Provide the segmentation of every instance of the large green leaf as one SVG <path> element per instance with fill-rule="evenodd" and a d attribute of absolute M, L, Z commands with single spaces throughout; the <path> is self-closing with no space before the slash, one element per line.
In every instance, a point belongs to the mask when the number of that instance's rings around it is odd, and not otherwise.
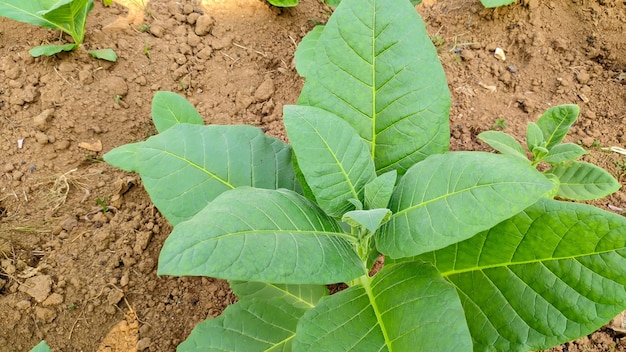
<path fill-rule="evenodd" d="M 296 338 L 294 342 L 294 351 L 357 351 L 361 352 L 372 351 L 471 351 L 472 344 L 459 299 L 453 287 L 447 283 L 433 267 L 427 264 L 407 263 L 407 264 L 385 267 L 373 278 L 365 277 L 361 278 L 361 284 L 322 299 L 316 307 L 306 312 L 298 324 Z"/>
<path fill-rule="evenodd" d="M 339 217 L 355 207 L 349 199 L 358 200 L 362 202 L 364 198 L 363 193 L 365 185 L 376 177 L 376 171 L 366 145 L 353 128 L 344 121 L 324 110 L 308 106 L 284 106 L 284 123 L 293 149 L 297 157 L 299 167 L 319 206 L 328 214 L 335 217 Z"/>
<path fill-rule="evenodd" d="M 307 77 L 311 71 L 316 70 L 316 64 L 314 60 L 317 42 L 321 34 L 324 29 L 324 25 L 318 25 L 308 32 L 298 45 L 295 55 L 295 63 L 298 74 L 303 77 Z"/>
<path fill-rule="evenodd" d="M 281 297 L 286 300 L 289 304 L 295 307 L 306 308 L 313 308 L 321 298 L 328 295 L 328 289 L 323 285 L 293 285 L 275 284 L 259 282 L 243 281 L 230 281 L 230 286 L 240 301 L 255 299 L 260 299 L 269 300 L 277 297 Z"/>
<path fill-rule="evenodd" d="M 178 224 L 165 242 L 160 255 L 158 274 L 163 275 L 188 275 L 207 276 L 233 280 L 257 281 L 290 284 L 326 284 L 349 281 L 367 272 L 351 243 L 352 237 L 344 233 L 337 222 L 308 200 L 294 192 L 286 190 L 268 190 L 243 187 L 222 194 L 189 221 Z"/>
<path fill-rule="evenodd" d="M 84 38 L 85 26 L 87 15 L 93 8 L 93 0 L 0 0 L 0 15 L 17 21 L 31 24 L 47 28 L 61 30 L 72 36 L 76 44 L 81 44 Z M 42 51 L 39 55 L 46 54 Z"/>
<path fill-rule="evenodd" d="M 331 112 L 345 120 L 369 143 L 370 155 L 374 160 L 378 174 L 396 169 L 401 176 L 411 166 L 429 155 L 446 151 L 449 145 L 449 126 L 448 119 L 450 98 L 445 77 L 434 47 L 425 29 L 423 22 L 408 0 L 343 0 L 331 17 L 318 39 L 314 50 L 304 47 L 308 52 L 314 55 L 315 69 L 306 71 L 306 81 L 297 104 L 315 106 Z"/>
<path fill-rule="evenodd" d="M 51 352 L 51 350 L 49 346 L 47 345 L 46 341 L 41 341 L 41 342 L 31 349 L 30 352 Z"/>
<path fill-rule="evenodd" d="M 543 138 L 546 142 L 546 147 L 548 150 L 560 143 L 568 132 L 571 126 L 575 121 L 579 114 L 579 106 L 572 104 L 567 105 L 562 105 L 553 107 L 549 109 L 537 120 L 537 124 L 543 132 Z"/>
<path fill-rule="evenodd" d="M 218 318 L 206 320 L 195 327 L 187 339 L 177 347 L 177 352 L 234 351 L 291 351 L 292 341 L 295 335 L 297 323 L 306 310 L 305 308 L 295 307 L 283 298 L 274 298 L 269 300 L 261 299 L 256 299 L 241 301 L 227 307 L 223 313 Z"/>
<path fill-rule="evenodd" d="M 175 93 L 166 91 L 160 91 L 154 94 L 152 102 L 151 112 L 153 120 L 158 132 L 162 132 L 171 127 L 177 124 L 184 123 L 200 125 L 204 125 L 204 121 L 202 117 L 191 103 L 181 96 Z"/>
<path fill-rule="evenodd" d="M 417 259 L 432 262 L 447 280 L 455 286 L 460 296 L 477 351 L 523 351 L 544 349 L 590 333 L 600 327 L 626 308 L 626 218 L 587 205 L 543 199 L 521 213 L 470 239 L 455 245 L 417 257 Z"/>
<path fill-rule="evenodd" d="M 168 220 L 175 225 L 190 218 L 204 208 L 206 204 L 223 192 L 241 186 L 249 186 L 272 189 L 281 188 L 298 189 L 291 163 L 291 148 L 283 142 L 263 134 L 262 130 L 249 126 L 202 126 L 187 124 L 177 124 L 144 142 L 119 147 L 104 155 L 105 161 L 127 171 L 138 172 L 141 176 L 145 187 L 153 202 Z"/>
<path fill-rule="evenodd" d="M 556 176 L 560 182 L 559 188 L 556 195 L 562 198 L 576 200 L 590 200 L 599 199 L 617 191 L 620 187 L 620 183 L 602 168 L 586 162 L 571 161 L 571 162 L 557 164 L 547 171 L 546 174 Z"/>
<path fill-rule="evenodd" d="M 390 204 L 393 214 L 391 218 L 381 229 L 376 240 L 378 251 L 393 258 L 411 256 L 441 248 L 468 238 L 481 231 L 485 230 L 514 215 L 535 202 L 555 186 L 529 164 L 512 157 L 480 152 L 452 152 L 441 155 L 435 155 L 417 164 L 407 172 L 395 189 Z"/>

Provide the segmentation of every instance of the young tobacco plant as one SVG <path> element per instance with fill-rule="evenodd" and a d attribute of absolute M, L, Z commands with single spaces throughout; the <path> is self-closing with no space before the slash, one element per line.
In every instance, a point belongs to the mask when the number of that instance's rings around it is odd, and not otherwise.
<path fill-rule="evenodd" d="M 28 52 L 34 57 L 43 55 L 50 56 L 58 53 L 62 51 L 72 51 L 79 47 L 83 42 L 85 33 L 85 25 L 88 13 L 92 10 L 94 5 L 93 0 L 0 0 L 0 16 L 17 21 L 61 31 L 73 37 L 74 43 L 59 45 L 54 44 L 37 46 Z M 117 61 L 117 56 L 112 49 L 88 50 L 89 54 L 96 58 L 111 61 Z"/>
<path fill-rule="evenodd" d="M 481 133 L 478 137 L 496 150 L 505 155 L 509 155 L 531 163 L 535 167 L 542 162 L 547 164 L 551 167 L 543 174 L 557 185 L 554 195 L 560 198 L 574 200 L 592 200 L 602 198 L 620 189 L 620 184 L 605 170 L 587 162 L 575 161 L 580 157 L 587 154 L 586 150 L 577 144 L 561 143 L 579 114 L 579 108 L 575 105 L 561 105 L 549 109 L 535 122 L 529 122 L 526 135 L 527 148 L 531 153 L 529 160 L 523 146 L 511 136 L 503 132 L 497 131 L 488 131 Z"/>
<path fill-rule="evenodd" d="M 103 157 L 114 166 L 139 173 L 155 205 L 175 227 L 161 250 L 158 267 L 159 275 L 201 275 L 227 279 L 240 301 L 228 307 L 220 317 L 199 323 L 178 351 L 519 351 L 543 349 L 588 334 L 609 321 L 626 307 L 626 218 L 587 205 L 553 200 L 556 184 L 524 158 L 481 152 L 449 152 L 449 92 L 441 65 L 421 19 L 408 0 L 342 0 L 325 27 L 318 27 L 304 38 L 296 53 L 297 70 L 306 80 L 297 105 L 284 107 L 284 120 L 290 146 L 250 126 L 206 125 L 193 107 L 176 93 L 158 92 L 153 99 L 152 116 L 159 133 L 145 141 L 116 148 Z M 348 283 L 348 288 L 330 296 L 325 284 Z M 381 253 L 385 258 L 384 266 L 372 277 L 368 273 Z M 561 134 L 560 124 L 541 127 L 551 135 Z M 547 156 L 555 146 L 546 143 Z"/>

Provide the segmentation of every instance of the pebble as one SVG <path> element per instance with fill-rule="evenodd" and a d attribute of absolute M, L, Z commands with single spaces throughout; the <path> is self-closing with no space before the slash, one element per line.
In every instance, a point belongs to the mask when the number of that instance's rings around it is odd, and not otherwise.
<path fill-rule="evenodd" d="M 195 26 L 195 33 L 199 36 L 203 36 L 209 34 L 213 28 L 215 21 L 212 16 L 206 15 L 202 15 L 197 18 Z"/>
<path fill-rule="evenodd" d="M 274 94 L 275 90 L 275 88 L 273 80 L 268 78 L 264 81 L 261 84 L 255 91 L 254 94 L 254 98 L 255 98 L 257 102 L 259 102 L 267 100 Z"/>
<path fill-rule="evenodd" d="M 42 304 L 43 307 L 54 306 L 63 303 L 64 299 L 64 297 L 60 294 L 56 293 L 52 293 L 49 297 L 44 300 Z"/>
<path fill-rule="evenodd" d="M 582 84 L 586 84 L 589 82 L 590 76 L 587 72 L 583 71 L 579 72 L 576 78 L 578 82 Z"/>
<path fill-rule="evenodd" d="M 38 115 L 34 117 L 33 116 L 33 121 L 34 127 L 43 132 L 44 132 L 49 129 L 49 125 L 48 123 L 52 116 L 55 110 L 52 108 L 43 111 Z"/>
<path fill-rule="evenodd" d="M 41 132 L 37 132 L 35 135 L 35 140 L 40 144 L 46 144 L 49 142 L 48 137 L 47 135 Z"/>
<path fill-rule="evenodd" d="M 25 284 L 20 285 L 19 290 L 25 293 L 34 298 L 37 302 L 41 303 L 50 295 L 52 283 L 52 278 L 48 275 L 40 275 L 29 278 L 23 283 Z"/>
<path fill-rule="evenodd" d="M 151 344 L 151 339 L 149 338 L 144 338 L 140 340 L 139 340 L 136 346 L 136 349 L 139 351 L 143 351 L 147 349 Z"/>
<path fill-rule="evenodd" d="M 68 232 L 75 228 L 78 224 L 78 221 L 73 217 L 68 217 L 70 218 L 66 218 L 61 225 L 62 228 Z"/>
<path fill-rule="evenodd" d="M 165 28 L 162 26 L 158 24 L 154 24 L 154 22 L 150 27 L 150 33 L 156 37 L 159 38 L 163 37 L 163 36 L 165 32 Z"/>
<path fill-rule="evenodd" d="M 45 323 L 49 323 L 53 321 L 56 317 L 56 314 L 52 309 L 39 307 L 35 307 L 35 315 L 38 320 Z"/>

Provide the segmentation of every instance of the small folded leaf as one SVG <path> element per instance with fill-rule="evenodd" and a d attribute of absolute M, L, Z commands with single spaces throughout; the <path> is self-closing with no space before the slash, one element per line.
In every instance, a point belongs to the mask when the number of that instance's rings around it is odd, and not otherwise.
<path fill-rule="evenodd" d="M 177 225 L 165 242 L 159 258 L 158 275 L 184 275 L 207 276 L 233 280 L 255 281 L 288 284 L 326 284 L 350 281 L 356 277 L 363 275 L 366 271 L 352 244 L 353 238 L 344 232 L 335 220 L 327 216 L 311 202 L 294 192 L 286 190 L 268 190 L 242 187 L 222 194 L 191 219 Z"/>
<path fill-rule="evenodd" d="M 626 218 L 587 205 L 543 199 L 519 214 L 468 240 L 412 259 L 433 263 L 446 279 L 455 286 L 459 294 L 477 351 L 519 351 L 542 350 L 592 332 L 608 322 L 626 307 Z"/>
<path fill-rule="evenodd" d="M 291 162 L 291 148 L 277 139 L 267 136 L 259 129 L 249 126 L 201 126 L 182 123 L 174 126 L 143 142 L 122 146 L 104 155 L 105 161 L 114 166 L 139 173 L 146 189 L 155 205 L 173 226 L 190 218 L 197 213 L 222 192 L 241 186 L 249 186 L 272 189 L 281 188 L 299 190 Z"/>
<path fill-rule="evenodd" d="M 485 142 L 494 149 L 498 151 L 504 155 L 508 155 L 520 158 L 526 161 L 528 161 L 526 153 L 520 143 L 515 140 L 512 136 L 503 132 L 497 131 L 486 131 L 479 134 L 477 137 Z"/>
<path fill-rule="evenodd" d="M 546 143 L 546 147 L 548 150 L 561 143 L 571 126 L 575 121 L 579 114 L 579 106 L 572 104 L 551 107 L 537 120 L 537 126 L 542 130 L 543 138 Z"/>
<path fill-rule="evenodd" d="M 583 155 L 588 153 L 585 149 L 580 146 L 576 144 L 570 143 L 562 143 L 554 146 L 542 160 L 543 161 L 551 164 L 555 164 L 576 159 Z"/>
<path fill-rule="evenodd" d="M 459 298 L 453 286 L 449 285 L 431 265 L 419 263 L 408 263 L 384 268 L 372 278 L 362 278 L 361 284 L 322 299 L 316 307 L 306 312 L 299 322 L 293 348 L 294 351 L 325 351 L 329 352 L 360 351 L 472 351 L 472 343 Z"/>
<path fill-rule="evenodd" d="M 281 7 L 293 7 L 297 5 L 298 4 L 298 0 L 268 0 L 268 2 L 274 6 Z"/>
<path fill-rule="evenodd" d="M 105 60 L 111 62 L 116 62 L 118 58 L 116 52 L 111 49 L 101 49 L 97 50 L 92 50 L 87 52 L 93 57 L 99 59 Z"/>
<path fill-rule="evenodd" d="M 391 215 L 391 210 L 384 208 L 386 209 L 378 208 L 380 209 L 359 210 L 351 211 L 344 214 L 341 220 L 353 227 L 363 227 L 373 233 L 385 222 L 389 219 Z"/>
<path fill-rule="evenodd" d="M 365 200 L 365 205 L 368 209 L 387 208 L 393 192 L 397 178 L 397 171 L 393 170 L 379 176 L 367 184 L 366 183 L 364 192 Z"/>
<path fill-rule="evenodd" d="M 444 247 L 470 237 L 516 214 L 535 202 L 553 188 L 553 184 L 529 164 L 512 157 L 482 152 L 453 152 L 445 154 L 432 156 L 412 167 L 404 176 L 396 187 L 389 206 L 393 213 L 392 218 L 377 232 L 376 245 L 380 252 L 393 258 L 410 256 Z"/>
<path fill-rule="evenodd" d="M 363 194 L 365 185 L 376 177 L 376 173 L 373 161 L 364 142 L 349 124 L 332 114 L 318 108 L 307 106 L 284 106 L 284 122 L 290 141 L 298 160 L 298 165 L 319 206 L 328 214 L 334 217 L 339 217 L 355 207 L 349 199 L 363 200 Z"/>
<path fill-rule="evenodd" d="M 573 162 L 560 163 L 555 165 L 545 173 L 556 176 L 560 180 L 560 185 L 556 195 L 562 198 L 574 200 L 592 200 L 602 198 L 617 191 L 620 187 L 620 183 L 610 174 L 605 170 L 592 164 L 585 162 L 571 161 Z"/>
<path fill-rule="evenodd" d="M 72 51 L 77 48 L 78 45 L 74 44 L 56 45 L 49 44 L 51 45 L 43 45 L 35 47 L 29 50 L 29 54 L 33 57 L 38 57 L 43 55 L 46 56 L 50 56 L 59 53 L 63 51 Z"/>
<path fill-rule="evenodd" d="M 321 298 L 330 294 L 325 285 L 291 285 L 264 283 L 260 282 L 240 281 L 230 281 L 229 283 L 231 288 L 240 301 L 256 299 L 267 300 L 280 297 L 286 300 L 292 306 L 302 308 L 313 308 Z"/>
<path fill-rule="evenodd" d="M 197 325 L 186 340 L 178 346 L 177 352 L 198 352 L 213 351 L 217 352 L 230 351 L 290 351 L 293 339 L 296 333 L 297 322 L 307 309 L 292 306 L 285 298 L 275 298 L 270 300 L 256 299 L 238 302 L 227 307 L 219 317 L 213 319 L 209 318 Z"/>
<path fill-rule="evenodd" d="M 536 123 L 532 122 L 528 122 L 526 135 L 527 145 L 528 148 L 531 152 L 538 147 L 544 146 L 544 140 L 543 133 L 541 129 Z"/>
<path fill-rule="evenodd" d="M 177 124 L 184 123 L 200 125 L 204 125 L 204 121 L 202 117 L 191 103 L 181 96 L 175 93 L 166 91 L 159 91 L 153 96 L 151 111 L 152 118 L 158 132 L 160 133 Z"/>

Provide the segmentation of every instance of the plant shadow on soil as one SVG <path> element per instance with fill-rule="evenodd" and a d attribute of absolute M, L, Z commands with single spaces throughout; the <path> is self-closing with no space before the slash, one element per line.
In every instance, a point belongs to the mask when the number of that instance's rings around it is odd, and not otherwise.
<path fill-rule="evenodd" d="M 107 9 L 98 1 L 87 22 L 87 49 L 113 47 L 120 57 L 117 63 L 97 61 L 82 52 L 64 53 L 53 57 L 31 58 L 27 52 L 32 46 L 59 41 L 57 33 L 0 18 L 0 298 L 0 351 L 27 351 L 44 337 L 55 351 L 90 351 L 129 350 L 173 351 L 200 320 L 219 315 L 235 298 L 224 281 L 214 279 L 158 277 L 155 272 L 159 251 L 171 228 L 150 202 L 137 176 L 116 170 L 100 161 L 102 154 L 117 146 L 144 139 L 156 132 L 150 121 L 150 101 L 157 90 L 171 90 L 187 97 L 209 124 L 251 124 L 283 140 L 282 105 L 295 103 L 303 83 L 294 70 L 293 55 L 297 43 L 318 22 L 324 23 L 332 12 L 320 1 L 304 0 L 298 7 L 279 10 L 257 0 L 217 1 L 198 6 L 195 1 L 153 0 L 137 13 L 117 4 Z M 601 149 L 625 144 L 626 118 L 626 6 L 622 0 L 553 2 L 526 0 L 506 8 L 484 9 L 477 0 L 428 1 L 417 6 L 439 51 L 453 97 L 451 116 L 452 149 L 490 150 L 475 137 L 482 131 L 501 127 L 521 140 L 528 121 L 533 121 L 549 106 L 576 102 L 582 113 L 566 141 L 581 144 L 591 152 L 584 159 L 603 167 L 624 183 L 626 156 Z M 553 349 L 557 351 L 626 351 L 626 340 L 612 329 L 605 328 L 588 337 Z M 622 191 L 593 204 L 612 210 L 626 207 L 626 192 Z M 505 62 L 492 55 L 497 46 L 505 50 Z"/>

